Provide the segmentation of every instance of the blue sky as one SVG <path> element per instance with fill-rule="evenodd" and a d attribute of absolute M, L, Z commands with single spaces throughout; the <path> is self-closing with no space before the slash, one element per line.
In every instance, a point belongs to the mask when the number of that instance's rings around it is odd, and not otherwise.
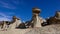
<path fill-rule="evenodd" d="M 15 15 L 19 18 L 24 21 L 30 20 L 32 17 L 32 8 L 35 7 L 39 7 L 41 10 L 41 14 L 39 15 L 43 18 L 45 18 L 49 17 L 54 16 L 56 11 L 59 10 L 60 10 L 60 0 L 0 0 L 0 21 L 5 20 L 11 20 L 13 15 Z"/>

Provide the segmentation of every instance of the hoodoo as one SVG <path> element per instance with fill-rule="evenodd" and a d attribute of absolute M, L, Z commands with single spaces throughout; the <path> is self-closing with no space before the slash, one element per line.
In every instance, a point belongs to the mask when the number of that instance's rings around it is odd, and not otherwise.
<path fill-rule="evenodd" d="M 41 11 L 39 8 L 33 8 L 32 11 L 33 15 L 32 13 L 32 22 L 35 28 L 36 27 L 41 27 L 41 23 L 43 23 L 43 20 L 39 15 Z"/>

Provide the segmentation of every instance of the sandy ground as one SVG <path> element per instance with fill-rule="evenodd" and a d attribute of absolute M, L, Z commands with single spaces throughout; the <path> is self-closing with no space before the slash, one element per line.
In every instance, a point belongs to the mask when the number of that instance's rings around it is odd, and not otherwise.
<path fill-rule="evenodd" d="M 49 25 L 44 27 L 36 28 L 23 29 L 13 29 L 5 31 L 0 31 L 0 34 L 60 34 L 60 24 L 55 24 L 57 25 Z"/>
<path fill-rule="evenodd" d="M 32 29 L 12 29 L 10 30 L 4 31 L 0 31 L 0 34 L 24 34 Z"/>

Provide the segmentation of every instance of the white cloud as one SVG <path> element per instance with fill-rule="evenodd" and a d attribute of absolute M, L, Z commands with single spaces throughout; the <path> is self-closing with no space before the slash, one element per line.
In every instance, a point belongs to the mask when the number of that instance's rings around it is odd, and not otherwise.
<path fill-rule="evenodd" d="M 5 17 L 0 17 L 0 21 L 9 21 L 11 20 Z"/>
<path fill-rule="evenodd" d="M 3 7 L 10 9 L 16 9 L 16 6 L 10 3 L 5 3 L 7 2 L 0 1 L 0 6 Z"/>
<path fill-rule="evenodd" d="M 11 21 L 12 16 L 9 15 L 4 13 L 0 12 L 0 21 Z M 12 14 L 11 13 L 11 15 L 12 15 Z"/>
<path fill-rule="evenodd" d="M 5 14 L 0 12 L 0 16 L 5 17 L 7 16 Z"/>
<path fill-rule="evenodd" d="M 21 9 L 25 7 L 26 5 L 27 7 L 26 3 L 27 4 L 24 0 L 0 0 L 0 7 L 2 7 L 10 9 L 17 9 L 19 7 L 17 6 L 22 7 Z"/>

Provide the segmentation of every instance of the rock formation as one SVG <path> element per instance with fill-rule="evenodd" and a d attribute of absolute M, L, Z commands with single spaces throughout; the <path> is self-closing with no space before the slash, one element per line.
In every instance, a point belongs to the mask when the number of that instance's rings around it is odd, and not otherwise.
<path fill-rule="evenodd" d="M 22 23 L 20 19 L 19 19 L 15 16 L 14 15 L 11 22 L 7 21 L 0 21 L 3 23 L 0 23 L 0 29 L 6 30 L 9 29 L 14 29 L 20 25 L 18 24 L 21 24 Z"/>
<path fill-rule="evenodd" d="M 11 28 L 13 29 L 19 26 L 19 24 L 21 24 L 22 23 L 20 19 L 19 19 L 15 16 L 13 16 L 13 24 L 11 24 Z"/>
<path fill-rule="evenodd" d="M 57 11 L 54 16 L 49 18 L 48 20 L 47 18 L 47 22 L 50 24 L 60 24 L 60 11 Z"/>
<path fill-rule="evenodd" d="M 33 12 L 32 17 L 32 22 L 30 23 L 33 23 L 33 27 L 41 27 L 41 23 L 43 23 L 43 20 L 39 15 L 41 11 L 39 8 L 33 8 L 32 11 Z"/>
<path fill-rule="evenodd" d="M 38 8 L 33 8 L 32 11 L 32 19 L 30 21 L 26 21 L 26 23 L 22 23 L 21 20 L 22 19 L 20 19 L 15 16 L 14 15 L 12 19 L 13 19 L 11 22 L 7 21 L 2 21 L 4 22 L 0 23 L 0 25 L 3 30 L 7 30 L 8 28 L 8 31 L 0 31 L 0 34 L 60 34 L 60 11 L 57 11 L 55 15 L 52 17 L 50 17 L 47 19 L 46 20 L 40 17 L 39 15 L 41 12 L 42 11 Z M 42 27 L 42 25 L 40 24 L 47 25 L 48 23 L 48 26 Z M 21 29 L 17 29 L 16 27 L 23 28 Z M 34 28 L 29 28 L 29 27 L 33 27 Z M 27 27 L 27 29 L 23 29 L 26 28 Z M 16 28 L 16 29 L 15 30 L 15 28 Z M 10 29 L 12 30 L 9 30 Z"/>

